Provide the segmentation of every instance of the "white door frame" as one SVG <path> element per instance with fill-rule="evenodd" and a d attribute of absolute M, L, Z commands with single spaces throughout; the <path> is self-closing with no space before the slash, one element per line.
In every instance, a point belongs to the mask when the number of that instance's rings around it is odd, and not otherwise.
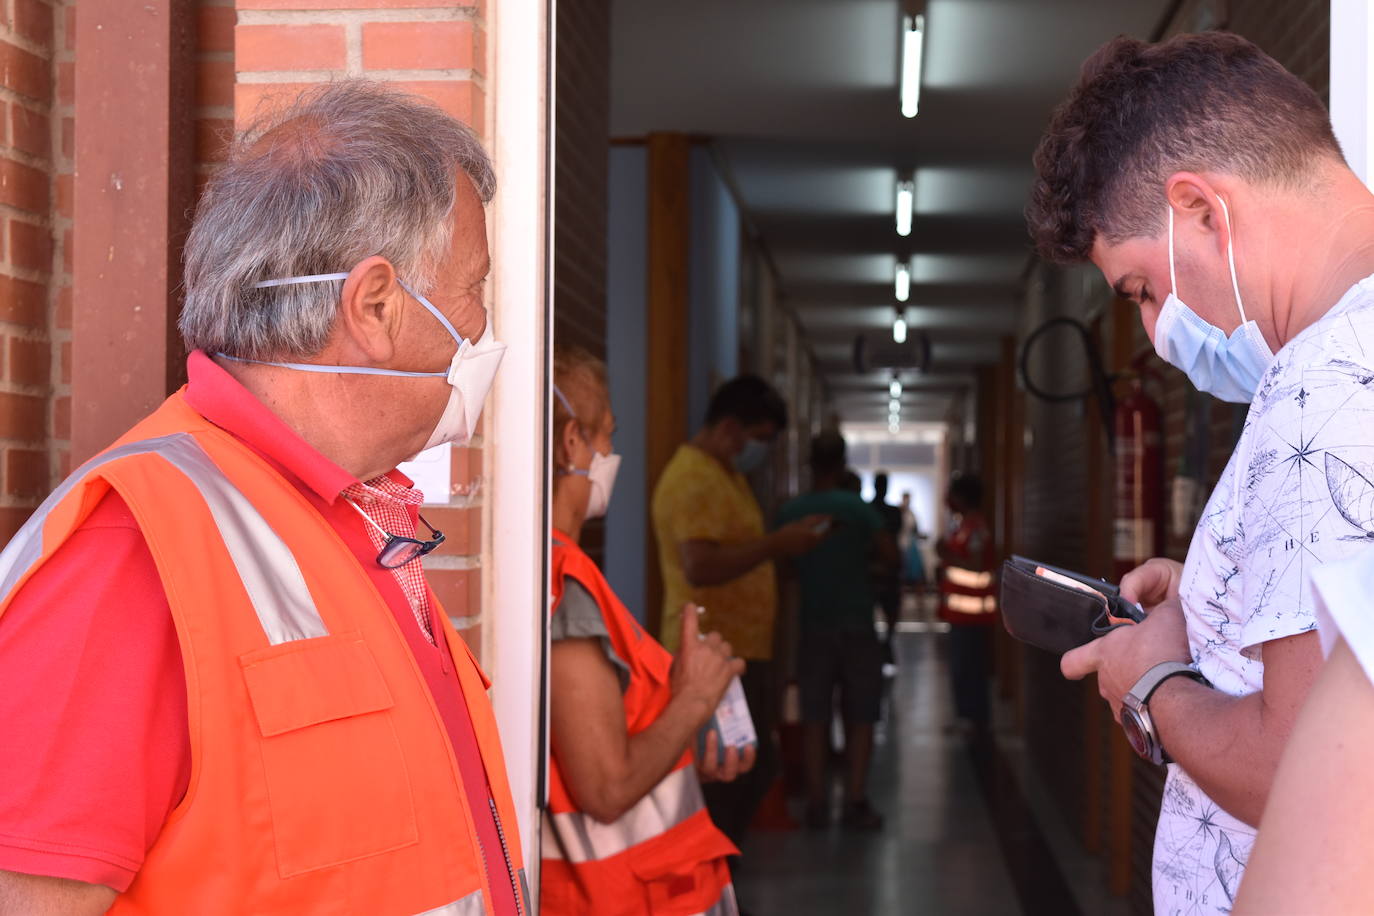
<path fill-rule="evenodd" d="M 523 857 L 533 894 L 538 892 L 540 810 L 543 802 L 546 763 L 548 538 L 549 512 L 548 372 L 551 364 L 552 124 L 553 23 L 556 0 L 492 0 L 486 6 L 494 60 L 487 86 L 498 190 L 492 213 L 493 267 L 491 277 L 496 332 L 509 345 L 485 422 L 488 489 L 484 567 L 484 663 L 493 678 L 492 698 L 500 730 L 521 833 Z"/>
<path fill-rule="evenodd" d="M 1374 67 L 1370 52 L 1374 42 L 1374 11 L 1370 0 L 1332 0 L 1330 7 L 1330 112 L 1335 132 L 1351 169 L 1368 185 L 1374 177 Z"/>

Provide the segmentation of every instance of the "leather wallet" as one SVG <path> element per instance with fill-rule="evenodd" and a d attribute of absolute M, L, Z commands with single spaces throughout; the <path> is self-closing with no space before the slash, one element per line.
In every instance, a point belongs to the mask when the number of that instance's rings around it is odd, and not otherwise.
<path fill-rule="evenodd" d="M 1001 603 L 1002 617 L 1007 630 L 1016 639 L 1047 651 L 1062 654 L 1105 634 L 1115 627 L 1139 622 L 1145 616 L 1139 607 L 1121 598 L 1117 586 L 1105 581 L 1021 557 L 1014 557 L 1004 563 L 1001 578 Z"/>

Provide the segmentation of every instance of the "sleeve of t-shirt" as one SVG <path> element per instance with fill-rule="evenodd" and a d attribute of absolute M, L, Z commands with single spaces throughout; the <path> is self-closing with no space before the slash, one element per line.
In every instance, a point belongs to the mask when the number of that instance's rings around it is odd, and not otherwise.
<path fill-rule="evenodd" d="M 168 815 L 187 790 L 190 762 L 185 676 L 176 631 L 152 556 L 125 503 L 112 492 L 62 547 L 23 585 L 0 621 L 0 722 L 7 737 L 0 755 L 0 870 L 65 878 L 127 890 Z"/>
<path fill-rule="evenodd" d="M 565 578 L 563 595 L 555 609 L 550 626 L 550 637 L 552 642 L 578 638 L 597 638 L 606 657 L 616 671 L 623 692 L 629 687 L 630 667 L 615 651 L 601 611 L 591 593 L 579 582 L 570 578 Z"/>
<path fill-rule="evenodd" d="M 1247 655 L 1258 657 L 1261 644 L 1312 630 L 1317 626 L 1312 576 L 1320 567 L 1369 549 L 1374 532 L 1374 394 L 1369 383 L 1374 370 L 1345 360 L 1318 359 L 1281 373 L 1263 388 L 1250 416 L 1252 443 L 1236 458 L 1246 463 L 1234 470 L 1240 477 L 1231 483 L 1242 503 L 1241 556 L 1236 560 L 1243 573 L 1240 643 Z"/>

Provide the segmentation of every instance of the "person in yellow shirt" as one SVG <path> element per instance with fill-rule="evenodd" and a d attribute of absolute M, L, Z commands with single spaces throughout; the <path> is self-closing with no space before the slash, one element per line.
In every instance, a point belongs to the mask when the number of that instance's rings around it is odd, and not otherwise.
<path fill-rule="evenodd" d="M 772 665 L 777 589 L 773 561 L 806 553 L 823 539 L 829 518 L 811 515 L 769 533 L 746 475 L 766 464 L 774 440 L 787 423 L 787 405 L 774 388 L 758 376 L 744 375 L 725 383 L 710 399 L 704 424 L 691 440 L 679 447 L 657 482 L 651 506 L 664 589 L 661 640 L 670 651 L 676 652 L 683 606 L 693 603 L 703 608 L 702 631 L 717 630 L 749 665 L 741 680 L 760 741 L 755 769 L 734 783 L 704 786 L 712 819 L 737 845 L 777 772 L 772 732 L 776 709 L 775 676 Z"/>

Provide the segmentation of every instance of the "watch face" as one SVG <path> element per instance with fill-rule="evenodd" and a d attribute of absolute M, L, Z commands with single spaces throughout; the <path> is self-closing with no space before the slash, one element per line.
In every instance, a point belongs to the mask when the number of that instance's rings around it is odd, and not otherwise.
<path fill-rule="evenodd" d="M 1149 751 L 1151 742 L 1141 723 L 1131 710 L 1123 710 L 1121 716 L 1121 724 L 1127 740 L 1137 755 L 1143 758 L 1149 759 Z"/>

